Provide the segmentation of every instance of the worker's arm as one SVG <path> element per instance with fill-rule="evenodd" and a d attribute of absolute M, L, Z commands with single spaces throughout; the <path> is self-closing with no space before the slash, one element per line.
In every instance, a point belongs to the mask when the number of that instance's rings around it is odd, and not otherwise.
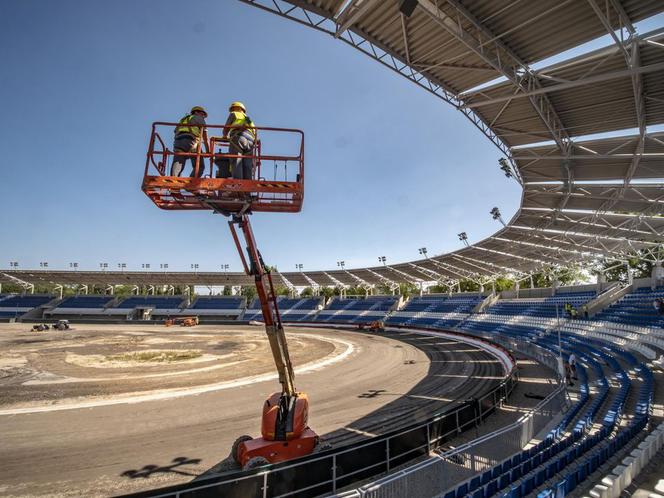
<path fill-rule="evenodd" d="M 204 128 L 203 130 L 202 137 L 205 150 L 206 153 L 210 153 L 210 142 L 208 136 L 207 129 Z"/>
<path fill-rule="evenodd" d="M 206 153 L 209 153 L 209 142 L 208 138 L 207 129 L 205 128 L 206 122 L 202 116 L 194 115 L 189 123 L 191 124 L 200 126 L 200 132 L 201 130 L 200 136 L 201 136 Z"/>
<path fill-rule="evenodd" d="M 232 112 L 228 117 L 223 130 L 223 138 L 228 138 L 229 130 L 229 125 L 230 127 L 235 120 L 234 114 L 233 116 Z"/>

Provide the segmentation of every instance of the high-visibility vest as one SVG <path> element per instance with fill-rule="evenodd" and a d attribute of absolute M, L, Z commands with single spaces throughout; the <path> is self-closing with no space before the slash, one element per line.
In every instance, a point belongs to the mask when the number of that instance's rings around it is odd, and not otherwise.
<path fill-rule="evenodd" d="M 176 135 L 183 134 L 188 134 L 192 135 L 197 138 L 200 136 L 201 128 L 200 126 L 182 126 L 188 124 L 189 124 L 194 115 L 188 114 L 179 121 L 180 126 L 176 127 L 175 132 Z"/>
<path fill-rule="evenodd" d="M 243 127 L 241 128 L 234 128 L 230 130 L 229 134 L 241 133 L 245 129 L 249 131 L 255 138 L 256 134 L 255 126 L 253 122 L 244 112 L 238 111 L 231 111 L 230 115 L 234 118 L 230 126 Z"/>

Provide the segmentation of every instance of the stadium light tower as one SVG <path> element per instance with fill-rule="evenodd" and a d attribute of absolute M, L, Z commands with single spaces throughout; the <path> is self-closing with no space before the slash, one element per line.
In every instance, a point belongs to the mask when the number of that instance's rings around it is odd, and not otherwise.
<path fill-rule="evenodd" d="M 303 269 L 303 264 L 295 264 L 296 269 L 300 271 L 300 273 Z"/>
<path fill-rule="evenodd" d="M 492 216 L 493 220 L 497 220 L 506 228 L 506 224 L 502 218 L 500 211 L 498 207 L 493 207 L 490 213 Z"/>
<path fill-rule="evenodd" d="M 510 166 L 505 158 L 500 158 L 498 161 L 501 169 L 507 178 L 512 178 L 513 176 L 512 170 Z"/>
<path fill-rule="evenodd" d="M 462 232 L 458 234 L 458 236 L 459 240 L 463 242 L 463 244 L 467 247 L 469 247 L 467 232 Z"/>
<path fill-rule="evenodd" d="M 40 262 L 40 267 L 43 268 L 48 268 L 48 262 L 44 261 L 45 262 Z"/>
<path fill-rule="evenodd" d="M 160 265 L 160 269 L 168 270 L 167 269 L 169 268 L 169 264 L 167 263 L 161 263 Z"/>
<path fill-rule="evenodd" d="M 118 263 L 118 268 L 123 271 L 126 269 L 127 265 L 126 263 Z"/>
<path fill-rule="evenodd" d="M 383 263 L 384 266 L 386 266 L 386 257 L 384 256 L 379 256 L 378 258 L 379 262 Z"/>
<path fill-rule="evenodd" d="M 193 263 L 189 266 L 194 270 L 194 273 L 197 273 L 199 266 L 199 264 L 197 263 Z"/>
<path fill-rule="evenodd" d="M 227 272 L 229 268 L 229 264 L 223 264 L 222 263 L 221 268 L 224 272 Z"/>
<path fill-rule="evenodd" d="M 74 271 L 77 271 L 78 269 L 79 263 L 77 262 L 70 262 L 69 265 L 70 268 L 74 269 Z"/>
<path fill-rule="evenodd" d="M 428 258 L 427 253 L 427 248 L 425 247 L 423 247 L 418 249 L 419 253 L 420 254 L 424 256 L 426 258 Z"/>
<path fill-rule="evenodd" d="M 345 261 L 337 261 L 337 266 L 341 267 L 342 270 L 345 270 Z"/>
<path fill-rule="evenodd" d="M 100 268 L 102 271 L 106 271 L 108 268 L 108 263 L 104 262 L 100 262 L 99 264 Z"/>
<path fill-rule="evenodd" d="M 10 264 L 10 268 L 18 269 L 19 263 L 18 261 L 11 261 Z"/>
<path fill-rule="evenodd" d="M 150 269 L 151 266 L 150 263 L 144 263 L 141 265 L 143 269 Z"/>

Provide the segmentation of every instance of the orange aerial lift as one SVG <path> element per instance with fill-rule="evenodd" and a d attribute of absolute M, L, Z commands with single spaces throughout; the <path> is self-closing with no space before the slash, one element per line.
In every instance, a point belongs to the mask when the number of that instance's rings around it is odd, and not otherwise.
<path fill-rule="evenodd" d="M 173 154 L 161 137 L 165 129 L 170 135 L 178 123 L 157 122 L 153 124 L 142 187 L 147 196 L 160 208 L 172 210 L 210 210 L 230 217 L 229 226 L 246 274 L 254 277 L 270 347 L 277 368 L 281 391 L 272 395 L 264 402 L 260 437 L 241 436 L 233 445 L 232 456 L 245 469 L 292 459 L 312 453 L 319 443 L 319 436 L 308 427 L 308 396 L 296 390 L 294 382 L 294 373 L 280 316 L 271 275 L 257 247 L 248 216 L 254 212 L 299 212 L 302 208 L 304 188 L 304 134 L 301 130 L 257 127 L 259 138 L 251 151 L 244 154 L 232 154 L 226 138 L 211 138 L 207 148 L 200 143 L 196 152 L 177 154 L 193 158 L 192 177 L 170 176 L 169 167 Z M 252 179 L 223 178 L 217 168 L 226 161 L 236 159 L 251 160 L 253 172 Z M 266 139 L 272 148 L 280 147 L 293 151 L 289 154 L 262 154 L 262 143 Z M 224 125 L 205 125 L 209 134 L 223 130 Z M 267 168 L 269 162 L 274 168 Z"/>

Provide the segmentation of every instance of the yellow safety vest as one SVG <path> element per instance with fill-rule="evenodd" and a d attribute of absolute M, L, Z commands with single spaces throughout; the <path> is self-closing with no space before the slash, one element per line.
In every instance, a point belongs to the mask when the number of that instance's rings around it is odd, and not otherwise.
<path fill-rule="evenodd" d="M 180 126 L 176 127 L 175 132 L 176 135 L 181 134 L 190 134 L 197 138 L 200 137 L 201 128 L 198 126 L 181 126 L 184 125 L 189 124 L 194 115 L 190 114 L 182 118 L 179 122 Z"/>
<path fill-rule="evenodd" d="M 240 133 L 244 129 L 249 131 L 256 137 L 255 125 L 251 119 L 243 112 L 239 111 L 233 111 L 229 114 L 234 118 L 230 126 L 236 126 L 244 128 L 234 128 L 230 130 L 230 134 Z"/>

